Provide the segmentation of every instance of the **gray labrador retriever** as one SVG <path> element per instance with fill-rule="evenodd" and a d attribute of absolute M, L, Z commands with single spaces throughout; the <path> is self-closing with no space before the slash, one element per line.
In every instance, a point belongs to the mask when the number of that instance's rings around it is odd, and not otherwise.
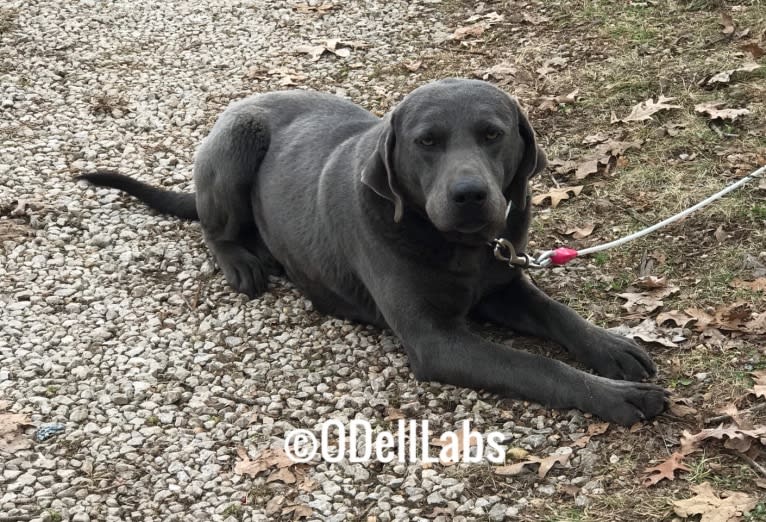
<path fill-rule="evenodd" d="M 650 357 L 634 342 L 596 327 L 536 288 L 524 273 L 496 260 L 487 241 L 500 235 L 512 242 L 517 252 L 524 251 L 530 216 L 527 188 L 529 178 L 545 167 L 545 156 L 537 146 L 532 127 L 511 96 L 485 82 L 449 78 L 418 88 L 382 119 L 343 99 L 315 92 L 291 91 L 257 95 L 231 105 L 220 117 L 197 153 L 194 170 L 197 195 L 162 191 L 111 171 L 80 176 L 95 184 L 123 189 L 161 212 L 188 219 L 200 219 L 206 241 L 230 285 L 254 298 L 266 289 L 268 276 L 283 271 L 311 300 L 318 311 L 391 329 L 401 339 L 415 377 L 528 399 L 555 408 L 576 408 L 623 425 L 654 417 L 665 408 L 665 392 L 656 385 L 637 382 L 656 373 Z M 468 329 L 467 318 L 496 322 L 519 332 L 553 340 L 601 376 L 589 374 L 558 361 L 486 341 Z"/>

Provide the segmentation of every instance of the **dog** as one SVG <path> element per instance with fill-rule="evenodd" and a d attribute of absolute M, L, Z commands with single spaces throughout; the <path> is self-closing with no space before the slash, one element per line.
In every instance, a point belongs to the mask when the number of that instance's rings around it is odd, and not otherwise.
<path fill-rule="evenodd" d="M 524 252 L 531 215 L 528 180 L 547 165 L 528 119 L 513 97 L 486 82 L 463 79 L 446 79 L 420 86 L 381 119 L 349 101 L 327 94 L 297 90 L 259 94 L 234 103 L 223 112 L 199 148 L 194 164 L 195 195 L 159 189 L 114 172 L 96 172 L 79 176 L 93 184 L 122 189 L 158 211 L 201 223 L 205 240 L 231 287 L 254 298 L 266 290 L 269 275 L 284 274 L 310 299 L 317 311 L 390 329 L 400 338 L 415 377 L 534 401 L 552 408 L 576 408 L 624 426 L 659 415 L 666 407 L 666 391 L 645 381 L 657 371 L 650 357 L 637 343 L 591 324 L 538 289 L 522 270 L 497 261 L 488 242 L 499 236 L 509 240 L 517 252 Z M 598 376 L 558 361 L 490 342 L 469 330 L 468 319 L 497 323 L 520 333 L 555 341 Z"/>

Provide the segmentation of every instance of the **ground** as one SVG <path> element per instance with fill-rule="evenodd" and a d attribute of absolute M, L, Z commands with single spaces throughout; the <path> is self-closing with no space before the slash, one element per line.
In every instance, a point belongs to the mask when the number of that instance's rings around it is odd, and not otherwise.
<path fill-rule="evenodd" d="M 766 9 L 761 2 L 487 1 L 438 0 L 345 2 L 255 1 L 165 2 L 0 2 L 0 449 L 0 520 L 418 520 L 683 520 L 682 499 L 699 498 L 705 482 L 721 497 L 746 499 L 723 520 L 766 520 L 764 444 L 766 386 L 766 183 L 758 180 L 704 209 L 641 240 L 532 275 L 541 287 L 600 326 L 634 329 L 641 323 L 660 371 L 656 381 L 672 391 L 673 410 L 626 430 L 575 411 L 560 411 L 449 386 L 414 382 L 399 342 L 388 333 L 320 315 L 288 282 L 275 280 L 267 294 L 251 302 L 227 287 L 202 243 L 199 227 L 155 214 L 129 198 L 72 181 L 74 174 L 96 168 L 111 168 L 178 190 L 189 190 L 194 149 L 227 103 L 250 94 L 291 87 L 338 93 L 381 115 L 419 84 L 440 77 L 461 76 L 488 80 L 520 98 L 552 165 L 532 181 L 536 218 L 531 234 L 533 251 L 564 245 L 583 248 L 621 237 L 681 211 L 766 163 L 766 68 L 759 67 L 766 44 Z M 455 429 L 467 418 L 478 433 L 503 432 L 508 438 L 507 467 L 481 464 L 367 464 L 285 461 L 279 449 L 292 428 L 313 429 L 328 419 L 365 419 L 378 431 L 395 427 L 399 418 L 429 421 L 432 434 Z M 477 324 L 487 337 L 562 358 L 558 348 Z M 658 482 L 645 468 L 665 465 L 671 457 L 687 467 Z M 715 118 L 694 108 L 714 101 L 717 110 L 748 109 Z M 37 428 L 58 424 L 64 429 L 44 440 L 33 440 Z M 673 106 L 662 110 L 632 110 L 646 101 Z M 553 208 L 551 198 L 567 187 L 578 187 Z"/>

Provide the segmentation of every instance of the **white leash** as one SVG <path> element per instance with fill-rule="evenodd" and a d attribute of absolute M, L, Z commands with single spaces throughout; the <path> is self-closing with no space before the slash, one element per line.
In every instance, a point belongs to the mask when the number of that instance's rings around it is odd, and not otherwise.
<path fill-rule="evenodd" d="M 508 241 L 503 239 L 494 240 L 496 257 L 514 266 L 537 268 L 552 266 L 561 266 L 578 257 L 613 248 L 651 233 L 667 225 L 680 220 L 751 181 L 763 175 L 766 171 L 766 164 L 745 177 L 689 208 L 656 224 L 624 237 L 610 242 L 580 250 L 563 247 L 542 252 L 537 258 L 531 258 L 525 254 L 516 254 Z M 502 250 L 508 250 L 509 254 L 505 255 Z"/>

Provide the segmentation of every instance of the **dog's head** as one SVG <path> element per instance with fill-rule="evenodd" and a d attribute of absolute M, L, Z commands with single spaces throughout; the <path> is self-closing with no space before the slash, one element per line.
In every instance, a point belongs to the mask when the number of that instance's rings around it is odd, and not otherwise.
<path fill-rule="evenodd" d="M 457 241 L 470 243 L 492 238 L 503 230 L 508 203 L 522 210 L 526 204 L 528 179 L 545 167 L 545 155 L 537 145 L 532 128 L 514 98 L 488 83 L 474 80 L 446 79 L 420 87 L 407 96 L 383 121 L 384 128 L 375 151 L 363 171 L 362 181 L 380 195 L 394 203 L 394 221 L 401 220 L 405 207 L 410 205 L 426 214 L 433 225 L 448 237 Z"/>

